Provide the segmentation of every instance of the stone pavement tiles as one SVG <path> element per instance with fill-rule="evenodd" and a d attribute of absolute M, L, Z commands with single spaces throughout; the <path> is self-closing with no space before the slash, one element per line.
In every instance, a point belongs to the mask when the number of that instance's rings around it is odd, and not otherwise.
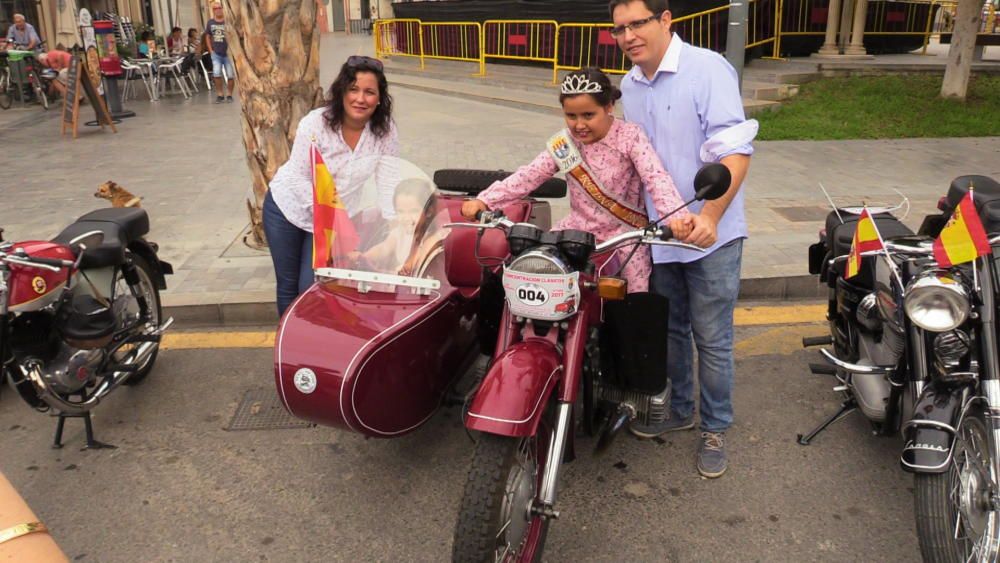
<path fill-rule="evenodd" d="M 249 189 L 238 104 L 215 105 L 206 91 L 187 102 L 175 96 L 154 104 L 141 99 L 126 104 L 139 115 L 120 124 L 118 135 L 82 127 L 80 139 L 60 138 L 59 112 L 36 112 L 38 119 L 0 122 L 5 151 L 0 154 L 0 195 L 5 203 L 0 209 L 0 223 L 9 239 L 49 238 L 82 213 L 107 204 L 92 197 L 97 185 L 111 178 L 143 198 L 143 207 L 151 213 L 152 230 L 148 238 L 161 244 L 161 257 L 176 267 L 164 300 L 166 306 L 273 301 L 273 275 L 268 254 L 245 248 L 240 239 L 248 223 L 244 202 Z M 822 181 L 841 203 L 890 203 L 899 199 L 893 187 L 910 197 L 914 208 L 906 222 L 915 227 L 945 191 L 952 177 L 973 172 L 1000 177 L 1000 138 L 920 139 L 892 141 L 758 142 L 747 186 L 751 238 L 745 248 L 743 277 L 796 276 L 806 274 L 806 249 L 815 239 L 825 216 L 825 200 L 816 185 Z M 429 174 L 440 168 L 512 169 L 536 157 L 548 135 L 563 125 L 557 117 L 398 88 L 393 91 L 403 155 Z M 324 40 L 325 60 L 343 61 L 343 46 Z M 568 210 L 565 200 L 552 205 L 557 219 Z M 323 64 L 325 86 L 335 70 Z M 361 49 L 364 44 L 345 42 L 349 49 Z"/>

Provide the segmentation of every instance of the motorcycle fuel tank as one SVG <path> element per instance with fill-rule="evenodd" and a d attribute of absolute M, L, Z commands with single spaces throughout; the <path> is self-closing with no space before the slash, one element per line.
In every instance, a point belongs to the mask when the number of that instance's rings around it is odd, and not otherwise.
<path fill-rule="evenodd" d="M 10 264 L 11 277 L 8 304 L 12 312 L 26 312 L 38 310 L 51 304 L 59 297 L 61 289 L 66 282 L 67 268 L 61 268 L 57 273 L 47 269 L 30 267 L 17 264 Z M 27 241 L 13 244 L 12 249 L 22 249 L 29 255 L 34 257 L 67 260 L 75 260 L 72 251 L 63 245 L 45 241 Z"/>

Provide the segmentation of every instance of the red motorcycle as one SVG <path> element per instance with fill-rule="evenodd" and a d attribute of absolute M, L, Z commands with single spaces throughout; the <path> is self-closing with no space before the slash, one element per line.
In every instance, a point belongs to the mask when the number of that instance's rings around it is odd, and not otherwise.
<path fill-rule="evenodd" d="M 406 164 L 380 165 L 364 195 L 344 195 L 359 243 L 316 272 L 317 282 L 290 306 L 280 322 L 275 347 L 275 377 L 279 395 L 292 415 L 317 423 L 344 428 L 372 437 L 395 437 L 417 429 L 444 403 L 463 405 L 466 427 L 480 432 L 456 527 L 453 555 L 455 561 L 532 561 L 540 558 L 550 520 L 557 517 L 555 499 L 560 463 L 573 457 L 574 411 L 590 435 L 604 422 L 596 447 L 603 452 L 617 432 L 632 418 L 647 423 L 662 421 L 670 411 L 666 371 L 666 299 L 649 293 L 628 294 L 623 280 L 613 277 L 622 265 L 617 249 L 644 243 L 692 247 L 671 239 L 669 229 L 652 225 L 597 244 L 591 232 L 550 230 L 550 205 L 529 197 L 495 214 L 485 213 L 480 223 L 465 223 L 459 211 L 463 200 L 507 173 L 476 171 L 439 171 L 435 176 L 436 188 L 464 191 L 463 196 L 438 193 L 427 177 L 398 180 Z M 729 171 L 723 165 L 708 165 L 696 179 L 697 200 L 718 198 L 730 185 Z M 461 391 L 456 383 L 482 352 L 490 357 L 489 369 Z M 566 184 L 561 181 L 532 195 L 563 196 Z"/>
<path fill-rule="evenodd" d="M 511 255 L 503 268 L 502 285 L 507 299 L 493 360 L 465 415 L 466 427 L 480 432 L 461 503 L 453 543 L 453 561 L 540 561 L 549 523 L 560 516 L 554 505 L 561 463 L 574 459 L 575 420 L 579 419 L 586 433 L 598 436 L 595 452 L 604 453 L 620 430 L 633 419 L 647 424 L 662 422 L 669 413 L 669 383 L 666 372 L 668 301 L 653 293 L 627 293 L 626 283 L 615 275 L 623 266 L 618 250 L 642 244 L 701 249 L 672 239 L 671 229 L 655 225 L 621 234 L 597 245 L 593 233 L 569 230 L 548 232 L 486 211 L 476 229 L 501 229 L 506 235 Z M 704 167 L 695 178 L 696 200 L 720 198 L 732 181 L 727 167 L 715 164 Z"/>
<path fill-rule="evenodd" d="M 173 273 L 171 265 L 157 258 L 157 246 L 143 238 L 149 232 L 149 220 L 145 210 L 107 208 L 85 214 L 50 241 L 5 242 L 0 239 L 0 382 L 6 378 L 24 401 L 39 411 L 54 410 L 59 415 L 53 447 L 60 448 L 66 418 L 84 418 L 87 448 L 113 447 L 94 440 L 90 411 L 120 385 L 136 385 L 151 372 L 159 349 L 160 335 L 172 324 L 172 318 L 162 322 L 159 291 L 166 288 L 164 275 Z"/>

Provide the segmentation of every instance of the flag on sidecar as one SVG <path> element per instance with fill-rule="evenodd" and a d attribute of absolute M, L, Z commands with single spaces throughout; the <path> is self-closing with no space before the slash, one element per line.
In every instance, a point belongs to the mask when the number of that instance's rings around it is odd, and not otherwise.
<path fill-rule="evenodd" d="M 940 267 L 946 268 L 974 260 L 978 257 L 990 253 L 991 249 L 987 235 L 981 222 L 973 201 L 973 190 L 970 189 L 955 208 L 951 217 L 933 244 L 933 254 Z"/>
<path fill-rule="evenodd" d="M 310 148 L 312 168 L 313 190 L 313 269 L 329 267 L 334 259 L 345 257 L 350 253 L 355 251 L 360 241 L 359 236 L 350 218 L 343 200 L 339 197 L 334 180 L 323 159 L 317 146 L 313 143 Z"/>
<path fill-rule="evenodd" d="M 851 249 L 849 254 L 845 274 L 845 279 L 849 279 L 857 275 L 860 271 L 862 256 L 863 252 L 875 251 L 883 249 L 880 236 L 874 221 L 865 206 L 857 223 L 855 232 L 852 240 Z"/>

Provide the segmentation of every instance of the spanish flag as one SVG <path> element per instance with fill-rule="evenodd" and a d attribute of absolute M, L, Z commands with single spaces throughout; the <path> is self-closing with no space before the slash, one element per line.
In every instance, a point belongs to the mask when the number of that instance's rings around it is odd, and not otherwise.
<path fill-rule="evenodd" d="M 313 269 L 330 266 L 334 258 L 341 258 L 356 250 L 360 240 L 343 202 L 338 195 L 334 180 L 326 165 L 316 145 L 312 144 L 310 149 L 313 185 Z"/>
<path fill-rule="evenodd" d="M 971 189 L 962 199 L 959 204 L 954 210 L 951 218 L 941 231 L 939 237 L 933 242 L 933 254 L 940 267 L 946 268 L 974 260 L 978 257 L 990 253 L 991 249 L 987 235 L 973 203 L 973 193 Z"/>
<path fill-rule="evenodd" d="M 850 252 L 848 258 L 845 274 L 845 279 L 851 278 L 857 275 L 860 270 L 862 258 L 861 254 L 865 252 L 881 250 L 883 247 L 874 221 L 866 208 L 864 208 L 858 221 L 853 238 Z"/>

